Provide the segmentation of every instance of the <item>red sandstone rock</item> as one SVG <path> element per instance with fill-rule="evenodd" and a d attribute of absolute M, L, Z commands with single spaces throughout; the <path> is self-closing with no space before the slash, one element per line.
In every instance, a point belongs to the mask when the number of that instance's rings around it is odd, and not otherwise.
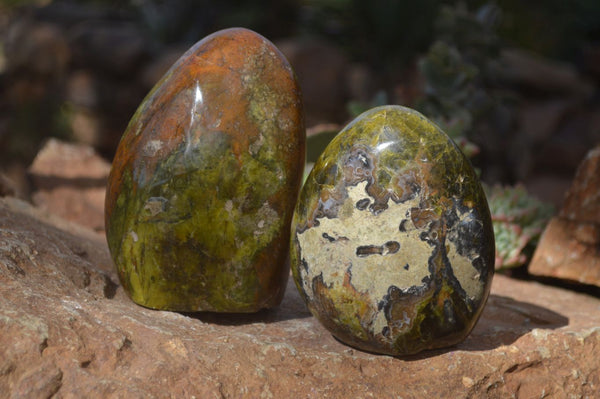
<path fill-rule="evenodd" d="M 120 287 L 104 241 L 91 231 L 45 213 L 13 198 L 0 199 L 0 392 L 7 397 L 80 397 L 93 398 L 116 397 L 139 398 L 188 397 L 206 398 L 219 397 L 292 397 L 311 398 L 390 397 L 417 398 L 594 397 L 600 389 L 600 299 L 536 283 L 513 280 L 501 275 L 495 277 L 489 302 L 474 332 L 458 347 L 426 353 L 407 359 L 373 355 L 352 349 L 338 342 L 309 314 L 291 281 L 280 308 L 251 315 L 186 314 L 145 309 L 131 302 Z"/>
<path fill-rule="evenodd" d="M 571 220 L 581 222 L 588 222 L 600 224 L 600 145 L 589 152 L 578 168 L 573 184 L 568 192 L 566 196 L 564 205 L 560 212 L 559 216 Z"/>
<path fill-rule="evenodd" d="M 110 164 L 95 153 L 89 146 L 65 143 L 55 139 L 50 139 L 38 154 L 29 170 L 34 188 L 32 199 L 37 206 L 72 221 L 100 232 L 104 230 L 104 202 L 106 183 L 110 169 Z"/>
<path fill-rule="evenodd" d="M 574 181 L 565 198 L 564 204 L 558 215 L 550 221 L 543 234 L 529 267 L 529 273 L 536 275 L 565 279 L 600 286 L 600 253 L 598 249 L 600 245 L 600 146 L 590 151 L 578 168 Z"/>

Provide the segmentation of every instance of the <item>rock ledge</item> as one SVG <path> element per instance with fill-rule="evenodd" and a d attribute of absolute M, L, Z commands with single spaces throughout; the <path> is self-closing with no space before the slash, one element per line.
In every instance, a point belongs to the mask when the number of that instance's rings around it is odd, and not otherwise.
<path fill-rule="evenodd" d="M 428 396 L 460 398 L 481 397 L 594 397 L 600 389 L 600 299 L 536 283 L 513 280 L 501 275 L 495 277 L 489 302 L 478 325 L 466 341 L 455 347 L 404 359 L 369 354 L 352 349 L 336 341 L 307 311 L 291 281 L 282 304 L 278 309 L 253 315 L 182 314 L 145 309 L 132 303 L 119 285 L 103 238 L 94 232 L 52 216 L 13 198 L 0 199 L 0 392 L 10 393 L 10 397 L 119 397 L 138 398 L 187 397 L 207 398 L 218 397 L 388 397 L 419 398 Z"/>

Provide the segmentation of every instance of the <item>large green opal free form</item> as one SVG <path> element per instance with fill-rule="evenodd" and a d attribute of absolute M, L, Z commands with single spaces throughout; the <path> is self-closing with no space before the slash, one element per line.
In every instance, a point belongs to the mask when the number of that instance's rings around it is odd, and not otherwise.
<path fill-rule="evenodd" d="M 109 247 L 123 287 L 136 303 L 152 308 L 186 311 L 251 312 L 277 305 L 282 298 L 289 272 L 286 262 L 289 251 L 289 230 L 294 206 L 301 182 L 305 153 L 305 137 L 300 91 L 292 69 L 281 53 L 265 38 L 247 29 L 228 29 L 206 37 L 183 55 L 157 84 L 137 110 L 119 144 L 110 174 L 106 199 L 106 230 Z"/>
<path fill-rule="evenodd" d="M 383 106 L 361 114 L 334 138 L 318 159 L 301 192 L 292 224 L 291 264 L 296 285 L 311 311 L 339 340 L 363 350 L 392 355 L 414 354 L 422 350 L 448 346 L 462 341 L 473 328 L 480 315 L 488 296 L 494 269 L 494 237 L 490 215 L 484 192 L 469 162 L 449 137 L 419 113 L 401 106 Z"/>

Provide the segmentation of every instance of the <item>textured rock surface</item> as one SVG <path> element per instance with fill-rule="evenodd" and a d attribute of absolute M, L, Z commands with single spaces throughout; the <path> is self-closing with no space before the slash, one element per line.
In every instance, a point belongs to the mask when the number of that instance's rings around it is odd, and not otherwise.
<path fill-rule="evenodd" d="M 600 218 L 600 145 L 589 152 L 578 168 L 574 181 L 565 198 L 564 204 L 558 215 L 551 220 L 544 232 L 529 267 L 529 272 L 535 275 L 544 276 L 576 281 L 582 283 L 600 286 Z"/>
<path fill-rule="evenodd" d="M 464 339 L 476 323 L 488 295 L 494 270 L 494 235 L 489 211 L 483 190 L 471 165 L 450 138 L 418 112 L 400 106 L 384 106 L 369 110 L 356 118 L 333 139 L 316 162 L 301 192 L 292 223 L 291 266 L 295 281 L 310 310 L 337 338 L 350 345 L 369 351 L 394 355 L 414 354 L 422 350 L 454 345 Z"/>
<path fill-rule="evenodd" d="M 495 277 L 490 298 L 479 322 L 470 336 L 458 346 L 442 351 L 425 352 L 417 357 L 402 359 L 369 354 L 351 349 L 335 340 L 308 312 L 294 287 L 290 284 L 280 308 L 250 315 L 183 314 L 151 310 L 135 305 L 118 285 L 105 243 L 98 241 L 98 235 L 57 218 L 49 218 L 42 212 L 14 199 L 0 199 L 0 391 L 7 397 L 126 397 L 131 398 L 202 397 L 314 397 L 394 397 L 411 398 L 434 397 L 462 398 L 483 397 L 493 398 L 572 397 L 594 397 L 600 388 L 600 299 L 534 283 L 512 280 L 500 275 Z"/>
<path fill-rule="evenodd" d="M 106 184 L 111 165 L 102 158 L 89 146 L 62 142 L 56 139 L 50 139 L 39 152 L 29 170 L 33 187 L 32 200 L 39 208 L 49 211 L 66 219 L 100 232 L 104 232 L 104 201 Z"/>
<path fill-rule="evenodd" d="M 205 310 L 229 312 L 251 312 L 275 306 L 280 302 L 288 276 L 289 229 L 294 205 L 300 186 L 305 155 L 305 135 L 300 90 L 290 65 L 274 45 L 262 36 L 241 27 L 217 32 L 198 42 L 184 54 L 155 86 L 134 115 L 117 149 L 109 178 L 105 212 L 108 245 L 119 272 L 119 278 L 135 302 L 151 308 L 188 311 Z"/>

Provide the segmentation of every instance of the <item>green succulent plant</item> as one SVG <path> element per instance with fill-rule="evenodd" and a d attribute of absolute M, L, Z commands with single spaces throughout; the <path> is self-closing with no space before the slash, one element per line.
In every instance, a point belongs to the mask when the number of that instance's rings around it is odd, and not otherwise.
<path fill-rule="evenodd" d="M 466 155 L 472 157 L 479 153 L 479 147 L 472 139 L 481 131 L 487 131 L 481 127 L 490 123 L 490 115 L 497 114 L 498 108 L 504 106 L 505 98 L 490 84 L 494 79 L 499 53 L 499 39 L 495 31 L 498 19 L 498 8 L 490 4 L 485 5 L 475 12 L 471 12 L 462 4 L 453 7 L 449 6 L 442 7 L 436 22 L 436 39 L 431 45 L 428 52 L 419 61 L 418 66 L 425 82 L 424 95 L 415 103 L 416 108 L 431 119 L 456 141 Z"/>
<path fill-rule="evenodd" d="M 555 211 L 553 206 L 530 195 L 524 186 L 519 184 L 515 186 L 504 186 L 498 185 L 492 186 L 484 185 L 491 213 L 496 243 L 496 255 L 495 266 L 496 270 L 514 268 L 524 265 L 529 261 L 545 227 Z"/>

